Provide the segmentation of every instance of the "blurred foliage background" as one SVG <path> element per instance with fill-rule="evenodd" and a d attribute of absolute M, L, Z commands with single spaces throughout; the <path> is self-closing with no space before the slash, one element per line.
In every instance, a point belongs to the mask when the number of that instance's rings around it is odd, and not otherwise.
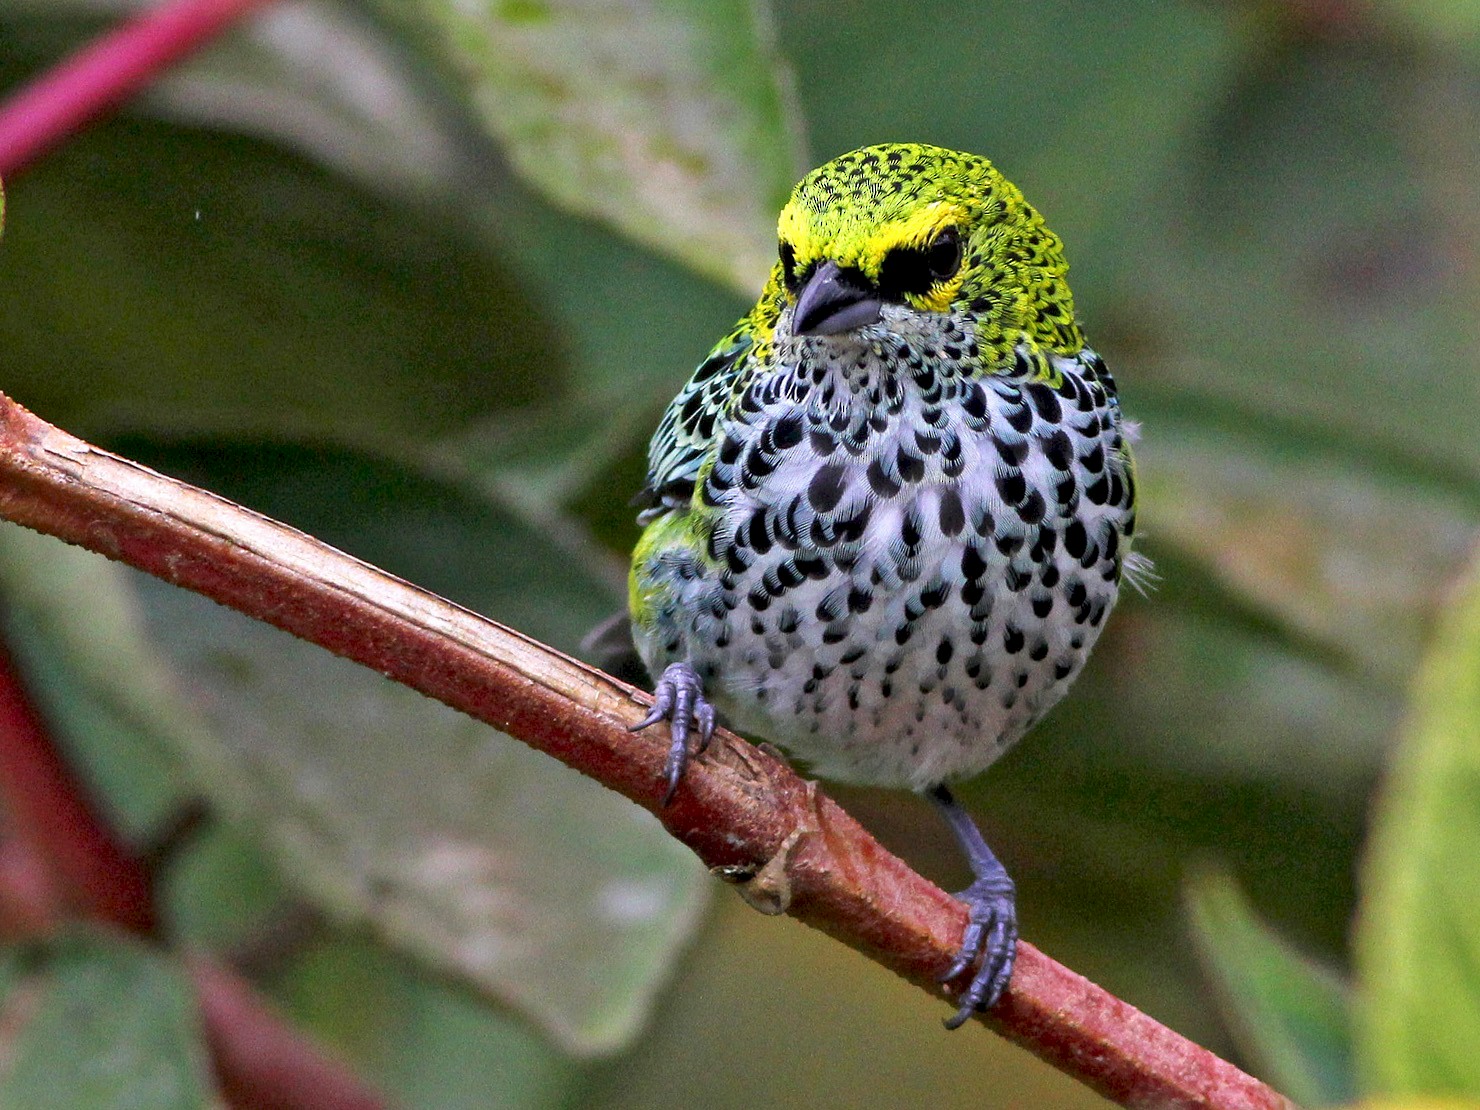
<path fill-rule="evenodd" d="M 10 184 L 0 263 L 0 387 L 52 422 L 270 514 L 567 650 L 619 604 L 646 439 L 668 399 L 753 296 L 773 251 L 775 211 L 802 170 L 859 144 L 908 138 L 987 153 L 1066 239 L 1079 310 L 1142 429 L 1143 531 L 1162 583 L 1123 603 L 1074 695 L 966 796 L 1018 882 L 1025 936 L 1109 989 L 1313 1104 L 1423 1092 L 1480 1093 L 1480 578 L 1455 587 L 1480 523 L 1480 10 L 1464 0 L 1311 3 L 880 0 L 387 0 L 283 4 Z M 407 1106 L 971 1105 L 1097 1106 L 1099 1099 L 980 1029 L 945 1034 L 944 1008 L 822 936 L 744 910 L 634 808 L 516 745 L 354 667 L 95 558 L 8 527 L 0 532 L 5 632 L 67 744 L 122 827 L 141 844 L 200 799 L 212 817 L 170 867 L 168 916 L 174 935 L 239 956 L 296 1017 Z M 22 955 L 55 988 L 56 1025 L 14 1048 L 0 1104 L 61 1084 L 57 1037 L 85 1056 L 146 1023 L 67 1022 L 69 991 L 180 990 L 170 965 L 103 936 Z M 96 0 L 14 0 L 0 8 L 0 91 L 55 63 L 119 13 Z M 950 889 L 965 881 L 943 828 L 910 796 L 840 790 L 841 800 L 892 847 Z M 190 1007 L 170 1002 L 135 1056 L 179 1075 L 182 1106 L 202 1065 Z"/>

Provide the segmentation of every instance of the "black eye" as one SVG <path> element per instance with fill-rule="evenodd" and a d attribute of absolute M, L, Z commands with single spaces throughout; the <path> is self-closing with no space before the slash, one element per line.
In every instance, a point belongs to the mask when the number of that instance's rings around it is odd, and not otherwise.
<path fill-rule="evenodd" d="M 942 281 L 954 276 L 962 263 L 962 248 L 958 229 L 952 226 L 942 230 L 927 248 L 927 261 L 930 272 L 935 281 Z"/>
<path fill-rule="evenodd" d="M 778 252 L 783 271 L 783 281 L 788 289 L 795 293 L 797 285 L 796 262 L 794 247 L 786 241 L 780 241 Z"/>
<path fill-rule="evenodd" d="M 879 288 L 885 299 L 902 302 L 905 294 L 922 295 L 929 292 L 932 286 L 953 276 L 959 270 L 962 260 L 962 248 L 959 230 L 954 225 L 944 229 L 924 248 L 897 248 L 886 255 L 880 267 Z"/>

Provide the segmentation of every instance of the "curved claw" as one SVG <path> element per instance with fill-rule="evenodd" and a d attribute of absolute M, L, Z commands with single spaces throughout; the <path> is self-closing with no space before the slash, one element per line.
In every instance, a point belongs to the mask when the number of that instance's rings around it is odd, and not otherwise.
<path fill-rule="evenodd" d="M 714 708 L 708 701 L 701 699 L 695 709 L 695 716 L 699 725 L 699 742 L 698 749 L 700 753 L 707 751 L 713 736 L 716 726 L 716 714 Z"/>
<path fill-rule="evenodd" d="M 715 710 L 703 695 L 702 684 L 692 666 L 685 661 L 668 665 L 656 684 L 653 704 L 648 714 L 640 721 L 630 727 L 629 731 L 638 731 L 665 719 L 670 722 L 671 743 L 664 770 L 666 785 L 661 804 L 667 806 L 675 795 L 691 756 L 688 742 L 693 729 L 697 724 L 699 753 L 707 749 L 716 726 Z"/>
<path fill-rule="evenodd" d="M 643 719 L 628 727 L 629 732 L 638 732 L 663 719 L 667 716 L 666 708 L 655 702 L 649 712 Z"/>
<path fill-rule="evenodd" d="M 665 807 L 671 803 L 687 766 L 690 757 L 687 743 L 689 731 L 688 719 L 686 715 L 675 714 L 671 720 L 671 745 L 665 764 L 665 776 L 667 784 L 661 803 Z"/>
<path fill-rule="evenodd" d="M 998 1001 L 1010 981 L 1015 963 L 1017 934 L 1014 888 L 1004 876 L 981 879 L 957 896 L 970 908 L 970 921 L 963 935 L 961 953 L 940 981 L 948 982 L 964 974 L 981 956 L 981 964 L 960 999 L 958 1012 L 944 1023 L 949 1030 L 959 1028 L 977 1011 L 988 1009 Z"/>

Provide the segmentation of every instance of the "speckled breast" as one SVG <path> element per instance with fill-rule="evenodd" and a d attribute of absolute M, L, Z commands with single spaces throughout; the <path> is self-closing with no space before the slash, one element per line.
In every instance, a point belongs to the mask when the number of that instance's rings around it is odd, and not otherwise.
<path fill-rule="evenodd" d="M 724 430 L 724 437 L 697 494 L 713 520 L 708 559 L 674 570 L 681 630 L 649 654 L 689 658 L 711 698 L 734 727 L 776 742 L 831 779 L 917 788 L 984 769 L 1060 698 L 1077 673 L 1118 593 L 1124 544 L 1133 530 L 1134 489 L 1112 384 L 1099 358 L 1086 350 L 1079 358 L 1055 360 L 1053 381 L 1034 381 L 1026 361 L 1018 372 L 971 379 L 918 368 L 902 375 L 862 360 L 843 369 L 779 371 L 750 384 Z"/>

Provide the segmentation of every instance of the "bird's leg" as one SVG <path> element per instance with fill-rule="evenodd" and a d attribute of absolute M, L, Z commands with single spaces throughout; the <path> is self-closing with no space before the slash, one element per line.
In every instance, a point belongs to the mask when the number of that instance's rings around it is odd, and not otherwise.
<path fill-rule="evenodd" d="M 652 708 L 643 719 L 631 727 L 630 731 L 638 731 L 664 719 L 670 721 L 671 745 L 665 765 L 667 784 L 661 805 L 668 806 L 675 794 L 691 755 L 688 742 L 692 729 L 697 726 L 698 752 L 706 750 L 712 738 L 716 723 L 714 708 L 704 696 L 701 682 L 692 665 L 687 662 L 675 662 L 666 668 L 656 684 Z"/>
<path fill-rule="evenodd" d="M 968 905 L 970 916 L 958 958 L 940 980 L 947 983 L 966 973 L 980 957 L 982 962 L 962 996 L 957 1013 L 944 1023 L 951 1030 L 965 1023 L 975 1011 L 988 1009 L 998 1000 L 1010 981 L 1016 956 L 1017 932 L 1014 883 L 986 843 L 975 823 L 943 784 L 929 789 L 928 795 L 947 821 L 966 855 L 975 878 L 969 887 L 955 896 Z"/>

